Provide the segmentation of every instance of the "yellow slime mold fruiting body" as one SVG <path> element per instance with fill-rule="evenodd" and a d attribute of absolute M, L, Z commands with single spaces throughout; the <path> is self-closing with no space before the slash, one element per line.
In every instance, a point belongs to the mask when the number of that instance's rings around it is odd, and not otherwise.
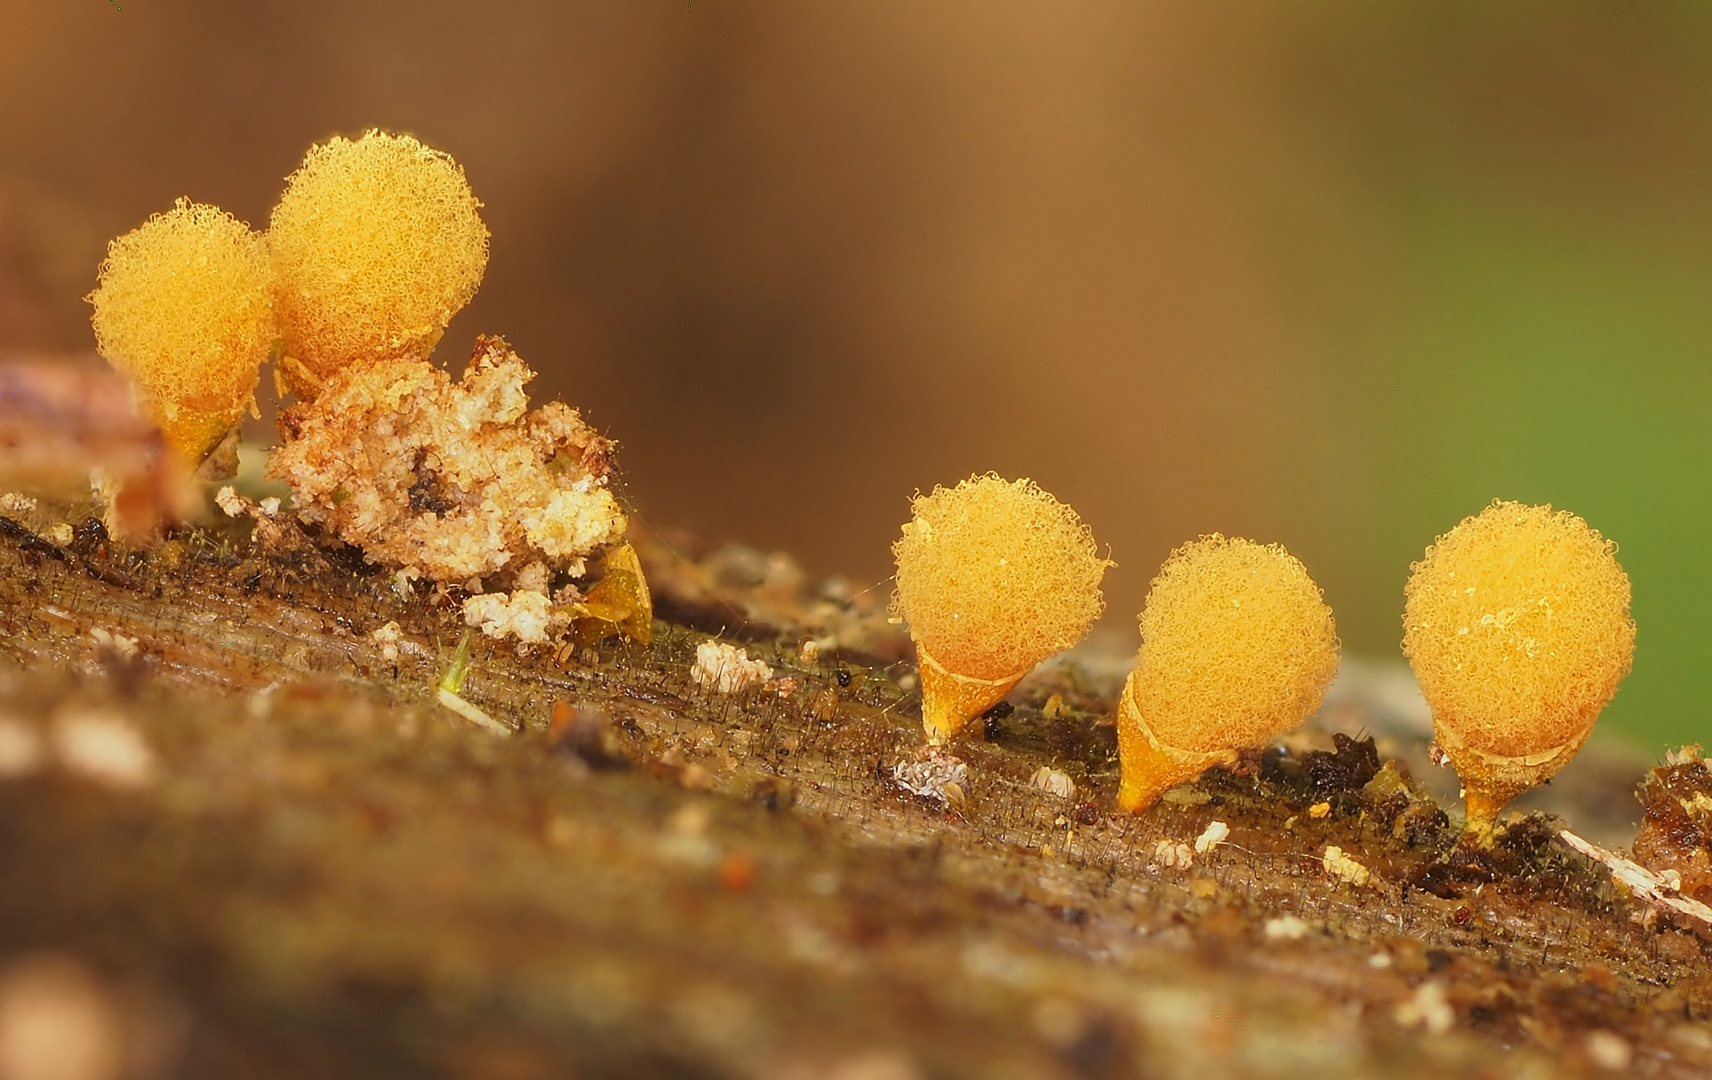
<path fill-rule="evenodd" d="M 973 718 L 1000 700 L 1034 665 L 1080 641 L 1104 606 L 1098 584 L 1109 562 L 1098 555 L 1091 532 L 1072 510 L 1026 478 L 1012 482 L 989 473 L 912 500 L 912 518 L 893 547 L 898 569 L 893 610 L 907 621 L 917 647 L 922 684 L 924 728 L 931 744 L 945 744 Z"/>
<path fill-rule="evenodd" d="M 272 308 L 272 281 L 265 241 L 249 227 L 218 208 L 180 198 L 172 210 L 151 217 L 144 225 L 112 241 L 99 272 L 99 285 L 88 297 L 99 352 L 134 382 L 141 403 L 161 429 L 169 445 L 192 467 L 201 462 L 241 418 L 252 402 L 261 364 L 266 360 L 276 337 Z"/>
<path fill-rule="evenodd" d="M 1498 813 L 1510 799 L 1548 779 L 1574 756 L 1632 665 L 1635 625 L 1629 615 L 1630 582 L 1615 557 L 1615 546 L 1573 513 L 1497 500 L 1438 539 L 1412 568 L 1406 591 L 1404 649 L 1432 711 L 1437 741 L 1459 771 L 1467 804 L 1466 835 L 1476 843 L 1489 843 Z"/>
<path fill-rule="evenodd" d="M 1135 813 L 1151 805 L 1166 790 L 1233 756 L 1238 749 L 1258 745 L 1299 724 L 1317 708 L 1338 666 L 1339 648 L 1332 614 L 1305 567 L 1281 547 L 1213 534 L 1183 545 L 1171 554 L 1154 580 L 1140 618 L 1142 646 L 1120 702 L 1117 719 L 1122 776 L 1118 801 L 1122 809 Z"/>
<path fill-rule="evenodd" d="M 312 399 L 333 374 L 349 364 L 428 356 L 452 317 L 469 302 L 481 283 L 488 255 L 488 234 L 461 168 L 449 155 L 430 149 L 411 137 L 372 130 L 354 141 L 336 137 L 311 149 L 272 213 L 268 238 L 276 280 L 276 306 L 286 354 L 279 370 L 299 398 Z"/>

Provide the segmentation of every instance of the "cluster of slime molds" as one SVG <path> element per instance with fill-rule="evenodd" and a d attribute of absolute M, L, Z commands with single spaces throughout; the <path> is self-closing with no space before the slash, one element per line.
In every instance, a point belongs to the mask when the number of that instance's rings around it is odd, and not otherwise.
<path fill-rule="evenodd" d="M 102 353 L 130 376 L 173 446 L 194 465 L 228 434 L 252 400 L 260 368 L 278 339 L 284 347 L 277 374 L 301 401 L 282 416 L 283 444 L 270 459 L 269 475 L 290 484 L 298 519 L 327 528 L 375 562 L 478 592 L 496 582 L 513 593 L 476 597 L 465 604 L 466 619 L 489 634 L 538 643 L 576 618 L 576 590 L 554 580 L 583 576 L 587 558 L 622 539 L 627 520 L 607 487 L 609 443 L 556 401 L 530 413 L 524 387 L 534 374 L 500 339 L 481 339 L 461 383 L 426 361 L 448 323 L 479 288 L 488 256 L 488 234 L 462 170 L 452 158 L 407 136 L 371 130 L 355 141 L 336 137 L 313 148 L 290 178 L 264 238 L 218 209 L 185 202 L 113 242 L 91 302 Z M 277 511 L 254 515 L 265 539 L 282 537 Z M 220 503 L 228 513 L 250 513 L 234 493 Z"/>
<path fill-rule="evenodd" d="M 1636 628 L 1629 612 L 1631 583 L 1615 557 L 1615 545 L 1572 513 L 1499 500 L 1439 538 L 1413 567 L 1406 589 L 1404 649 L 1432 711 L 1437 741 L 1453 761 L 1464 784 L 1470 835 L 1488 836 L 1498 813 L 1510 798 L 1550 777 L 1576 753 L 1632 665 Z"/>
<path fill-rule="evenodd" d="M 1142 646 L 1120 702 L 1118 728 L 1122 773 L 1119 806 L 1133 812 L 1147 807 L 1167 789 L 1232 756 L 1236 749 L 1259 745 L 1304 721 L 1318 706 L 1338 666 L 1340 651 L 1332 614 L 1306 568 L 1280 546 L 1211 534 L 1174 550 L 1154 580 L 1140 618 Z"/>
<path fill-rule="evenodd" d="M 172 210 L 151 217 L 144 225 L 112 241 L 100 269 L 98 287 L 89 295 L 98 350 L 137 386 L 141 402 L 179 456 L 194 467 L 241 418 L 251 404 L 261 368 L 275 341 L 269 261 L 265 238 L 219 208 L 179 199 Z"/>
<path fill-rule="evenodd" d="M 1092 533 L 1073 510 L 1025 478 L 1011 482 L 989 473 L 913 499 L 912 518 L 893 547 L 897 568 L 894 611 L 906 620 L 917 649 L 923 687 L 924 726 L 931 742 L 946 742 L 972 718 L 999 700 L 1036 664 L 1082 640 L 1104 606 L 1099 582 L 1110 563 L 1098 555 Z"/>

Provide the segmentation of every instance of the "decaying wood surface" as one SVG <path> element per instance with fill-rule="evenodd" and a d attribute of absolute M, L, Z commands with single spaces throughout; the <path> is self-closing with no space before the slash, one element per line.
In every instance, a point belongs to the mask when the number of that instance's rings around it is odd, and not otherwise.
<path fill-rule="evenodd" d="M 1365 740 L 1319 738 L 1211 772 L 1136 819 L 1117 813 L 1111 686 L 1071 663 L 1025 686 L 1016 709 L 955 749 L 967 772 L 947 803 L 910 794 L 891 779 L 923 741 L 908 669 L 875 612 L 836 592 L 811 612 L 761 579 L 721 595 L 697 565 L 653 566 L 663 613 L 649 646 L 614 641 L 557 657 L 478 642 L 464 697 L 517 732 L 495 737 L 436 704 L 433 690 L 461 633 L 452 606 L 421 591 L 405 597 L 348 551 L 263 552 L 237 531 L 184 533 L 151 553 L 126 552 L 87 525 L 64 547 L 41 538 L 42 520 L 0 524 L 0 720 L 41 740 L 42 760 L 15 755 L 0 796 L 0 1032 L 44 963 L 76 966 L 131 1076 L 532 1078 L 549 1076 L 1072 1077 L 1702 1076 L 1712 1072 L 1712 983 L 1702 937 L 1629 899 L 1538 816 L 1517 820 L 1491 856 L 1459 854 L 1447 812 Z M 710 694 L 688 677 L 696 646 L 721 625 L 777 674 L 741 696 Z M 71 743 L 94 722 L 141 734 L 149 758 L 108 768 Z M 860 625 L 837 639 L 863 646 L 804 660 L 802 642 L 842 616 Z M 396 660 L 372 633 L 397 621 Z"/>

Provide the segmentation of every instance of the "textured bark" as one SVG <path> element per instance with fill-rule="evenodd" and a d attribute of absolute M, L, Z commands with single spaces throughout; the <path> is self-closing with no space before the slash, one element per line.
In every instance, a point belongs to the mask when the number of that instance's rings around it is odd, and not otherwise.
<path fill-rule="evenodd" d="M 89 780 L 61 761 L 0 783 L 0 948 L 8 962 L 43 951 L 71 956 L 99 979 L 144 1076 L 727 1076 L 1573 1076 L 1621 1063 L 1645 1076 L 1701 1076 L 1712 1067 L 1712 985 L 1700 936 L 1645 914 L 1536 816 L 1516 821 L 1491 855 L 1457 853 L 1448 816 L 1365 741 L 1316 736 L 1322 749 L 1256 754 L 1205 775 L 1139 818 L 1117 813 L 1113 681 L 1072 663 L 1024 684 L 1013 711 L 954 748 L 968 767 L 961 805 L 937 806 L 888 780 L 923 741 L 907 663 L 874 660 L 898 645 L 835 588 L 829 600 L 777 575 L 722 587 L 705 563 L 650 563 L 662 612 L 652 642 L 527 655 L 481 640 L 463 696 L 518 733 L 497 738 L 435 704 L 434 688 L 463 629 L 444 600 L 393 594 L 390 579 L 345 550 L 260 551 L 238 533 L 188 532 L 149 553 L 125 552 L 90 528 L 64 549 L 9 520 L 0 539 L 0 712 L 49 739 L 89 711 L 123 718 L 145 737 L 158 762 L 151 781 L 133 790 Z M 778 672 L 770 685 L 735 698 L 701 691 L 688 677 L 696 645 L 720 625 Z M 802 659 L 801 642 L 841 617 L 868 651 Z M 1359 887 L 1326 872 L 1328 844 L 1372 873 Z M 1042 765 L 1067 773 L 1077 790 L 1066 799 L 1030 783 Z M 403 629 L 396 662 L 370 634 L 392 620 Z M 1229 825 L 1227 841 L 1195 854 L 1193 842 L 1215 821 Z"/>

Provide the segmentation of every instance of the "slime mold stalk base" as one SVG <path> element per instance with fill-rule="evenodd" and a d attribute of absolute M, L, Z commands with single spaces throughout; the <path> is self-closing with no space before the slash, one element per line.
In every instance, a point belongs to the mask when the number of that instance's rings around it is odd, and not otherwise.
<path fill-rule="evenodd" d="M 1556 747 L 1524 755 L 1499 755 L 1470 746 L 1442 724 L 1434 720 L 1435 739 L 1455 767 L 1462 783 L 1467 815 L 1461 842 L 1489 848 L 1494 840 L 1498 815 L 1512 799 L 1549 779 L 1575 756 L 1591 732 L 1591 725 L 1578 737 Z"/>
<path fill-rule="evenodd" d="M 1117 726 L 1120 758 L 1122 762 L 1122 781 L 1117 799 L 1119 807 L 1126 812 L 1137 813 L 1152 805 L 1167 790 L 1193 778 L 1211 766 L 1235 760 L 1235 750 L 1187 751 L 1169 746 L 1159 741 L 1142 715 L 1134 699 L 1134 672 L 1126 683 L 1119 705 Z"/>
<path fill-rule="evenodd" d="M 947 671 L 918 640 L 916 644 L 922 691 L 923 725 L 930 745 L 938 746 L 948 743 L 969 721 L 997 703 L 1017 685 L 1026 671 L 998 679 L 980 679 Z"/>

